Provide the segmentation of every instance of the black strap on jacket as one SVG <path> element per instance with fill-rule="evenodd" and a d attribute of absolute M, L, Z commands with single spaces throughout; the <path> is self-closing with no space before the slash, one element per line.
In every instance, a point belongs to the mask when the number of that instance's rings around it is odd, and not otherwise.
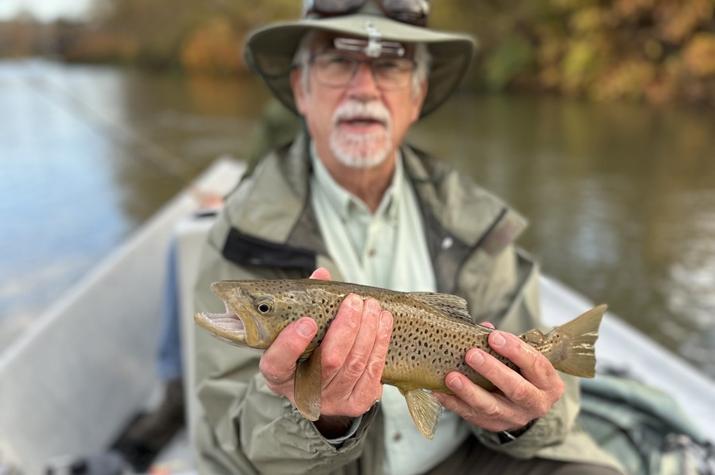
<path fill-rule="evenodd" d="M 295 247 L 258 238 L 241 232 L 235 228 L 231 228 L 228 234 L 221 254 L 228 260 L 242 266 L 272 267 L 286 269 L 299 270 L 304 274 L 310 274 L 317 266 L 315 252 L 307 249 Z"/>

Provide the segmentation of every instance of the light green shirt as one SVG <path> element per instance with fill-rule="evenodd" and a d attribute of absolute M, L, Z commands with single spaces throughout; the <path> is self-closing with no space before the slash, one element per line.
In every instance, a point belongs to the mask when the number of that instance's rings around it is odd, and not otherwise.
<path fill-rule="evenodd" d="M 311 146 L 311 158 L 314 172 L 311 178 L 311 201 L 328 252 L 335 262 L 345 281 L 403 291 L 436 291 L 436 284 L 416 195 L 404 173 L 402 159 L 398 156 L 393 178 L 376 211 L 372 213 L 362 200 L 340 186 L 333 178 L 317 156 L 315 149 Z M 386 473 L 397 475 L 422 473 L 436 465 L 454 451 L 469 434 L 469 427 L 455 414 L 445 411 L 440 418 L 434 438 L 430 442 L 418 432 L 409 414 L 404 398 L 395 387 L 385 384 L 381 401 L 385 417 Z"/>

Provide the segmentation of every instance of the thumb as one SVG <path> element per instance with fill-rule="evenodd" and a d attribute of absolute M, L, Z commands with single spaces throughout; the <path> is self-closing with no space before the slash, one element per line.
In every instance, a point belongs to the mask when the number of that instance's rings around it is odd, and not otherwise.
<path fill-rule="evenodd" d="M 323 267 L 318 267 L 310 276 L 311 279 L 324 280 L 332 280 L 330 272 L 325 268 Z"/>

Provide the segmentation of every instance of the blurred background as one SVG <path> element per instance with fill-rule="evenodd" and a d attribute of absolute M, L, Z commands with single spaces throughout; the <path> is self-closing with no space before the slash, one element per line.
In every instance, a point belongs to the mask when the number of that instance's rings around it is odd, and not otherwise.
<path fill-rule="evenodd" d="M 507 200 L 532 221 L 520 244 L 540 259 L 545 272 L 609 308 L 636 327 L 715 378 L 715 0 L 442 0 L 433 2 L 432 26 L 475 33 L 482 45 L 474 65 L 456 97 L 412 130 L 411 141 L 443 158 Z M 299 15 L 298 0 L 204 0 L 1 0 L 0 5 L 0 245 L 0 350 L 21 335 L 37 316 L 221 154 L 252 160 L 272 139 L 267 139 L 263 118 L 285 115 L 241 60 L 241 45 L 248 31 L 269 21 Z"/>

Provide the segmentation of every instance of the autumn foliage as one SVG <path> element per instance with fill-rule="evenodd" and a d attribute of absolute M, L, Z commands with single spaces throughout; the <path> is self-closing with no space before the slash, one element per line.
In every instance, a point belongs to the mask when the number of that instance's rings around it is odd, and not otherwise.
<path fill-rule="evenodd" d="M 496 90 L 534 90 L 607 101 L 625 99 L 658 103 L 680 101 L 715 104 L 715 0 L 481 0 L 441 0 L 432 2 L 431 27 L 467 31 L 479 37 L 480 49 L 475 65 L 465 83 L 466 87 Z M 300 12 L 300 0 L 264 0 L 258 3 L 241 0 L 198 2 L 191 0 L 103 0 L 96 9 L 94 28 L 86 31 L 84 41 L 66 42 L 65 56 L 74 59 L 101 60 L 102 56 L 154 66 L 180 67 L 188 71 L 206 74 L 237 74 L 245 71 L 241 56 L 241 45 L 248 31 L 271 21 L 297 17 Z"/>

